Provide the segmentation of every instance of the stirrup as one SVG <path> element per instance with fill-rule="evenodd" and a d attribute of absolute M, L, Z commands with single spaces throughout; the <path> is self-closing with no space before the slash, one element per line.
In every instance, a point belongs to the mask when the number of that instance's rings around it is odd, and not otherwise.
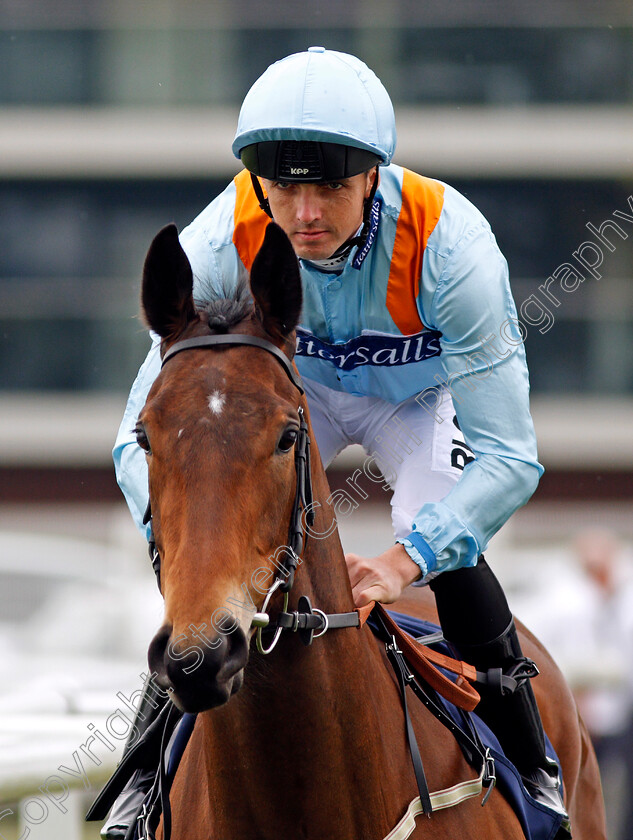
<path fill-rule="evenodd" d="M 533 678 L 540 673 L 535 663 L 527 657 L 520 657 L 511 663 L 510 667 L 505 670 L 501 668 L 490 668 L 484 672 L 477 670 L 477 683 L 486 686 L 492 691 L 499 695 L 505 696 L 513 694 L 528 680 Z"/>
<path fill-rule="evenodd" d="M 555 812 L 562 815 L 563 820 L 554 840 L 565 840 L 572 837 L 570 820 L 562 798 L 561 785 L 558 765 L 552 759 L 546 759 L 550 768 L 537 767 L 527 775 L 522 775 L 522 781 L 527 791 L 533 799 Z"/>

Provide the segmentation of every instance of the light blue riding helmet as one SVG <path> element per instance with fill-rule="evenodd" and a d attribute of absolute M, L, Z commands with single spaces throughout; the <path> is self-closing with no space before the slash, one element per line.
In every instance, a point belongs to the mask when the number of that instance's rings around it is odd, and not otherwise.
<path fill-rule="evenodd" d="M 394 111 L 389 95 L 376 75 L 360 60 L 354 56 L 317 46 L 289 56 L 271 65 L 249 90 L 242 105 L 232 151 L 253 174 L 274 180 L 299 181 L 334 181 L 367 171 L 376 165 L 388 165 L 392 159 L 396 142 Z"/>

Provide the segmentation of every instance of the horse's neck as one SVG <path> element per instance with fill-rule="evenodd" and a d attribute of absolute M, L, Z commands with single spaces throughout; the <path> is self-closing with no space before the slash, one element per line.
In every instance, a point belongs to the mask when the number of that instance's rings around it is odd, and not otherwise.
<path fill-rule="evenodd" d="M 330 630 L 307 649 L 295 634 L 285 633 L 270 656 L 252 654 L 241 691 L 226 706 L 203 715 L 211 801 L 225 803 L 239 796 L 238 812 L 215 814 L 222 827 L 238 836 L 249 822 L 243 811 L 252 810 L 260 826 L 284 813 L 292 825 L 294 806 L 298 807 L 296 820 L 305 808 L 305 790 L 310 789 L 311 802 L 327 802 L 328 818 L 317 807 L 312 817 L 322 832 L 305 836 L 328 836 L 335 813 L 342 837 L 369 836 L 368 826 L 391 819 L 385 816 L 383 794 L 384 774 L 402 750 L 402 726 L 399 704 L 393 683 L 368 627 Z M 299 595 L 309 595 L 313 605 L 327 613 L 353 610 L 351 592 L 340 541 L 336 532 L 327 538 L 310 539 L 291 594 L 291 608 Z M 281 825 L 278 836 L 286 836 Z"/>
<path fill-rule="evenodd" d="M 354 609 L 350 585 L 343 552 L 336 525 L 334 510 L 327 500 L 329 496 L 329 488 L 323 468 L 319 462 L 313 466 L 314 502 L 315 521 L 313 526 L 307 529 L 306 546 L 300 570 L 297 574 L 297 590 L 302 588 L 307 591 L 297 594 L 306 594 L 315 599 L 314 604 L 320 609 L 331 612 L 340 612 Z"/>

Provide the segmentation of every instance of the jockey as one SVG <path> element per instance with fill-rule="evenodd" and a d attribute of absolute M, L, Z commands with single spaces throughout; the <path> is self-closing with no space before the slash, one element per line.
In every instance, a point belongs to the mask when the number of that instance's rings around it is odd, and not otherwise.
<path fill-rule="evenodd" d="M 412 582 L 428 583 L 434 592 L 443 633 L 465 660 L 491 676 L 476 712 L 491 726 L 533 797 L 564 814 L 557 766 L 546 754 L 541 720 L 529 679 L 535 668 L 523 655 L 504 592 L 482 554 L 492 536 L 534 492 L 541 474 L 529 405 L 529 383 L 521 332 L 509 285 L 507 266 L 486 219 L 464 196 L 448 185 L 392 164 L 396 138 L 393 108 L 385 87 L 357 57 L 316 47 L 274 63 L 253 85 L 242 106 L 232 150 L 246 168 L 179 236 L 194 273 L 194 299 L 202 304 L 214 290 L 246 279 L 271 217 L 285 230 L 300 261 L 304 301 L 295 360 L 304 383 L 316 440 L 325 466 L 348 444 L 359 443 L 374 457 L 393 490 L 392 515 L 395 543 L 376 558 L 345 555 L 355 603 L 392 602 Z M 132 389 L 114 451 L 117 478 L 141 532 L 148 497 L 146 463 L 131 431 L 161 364 L 157 339 Z M 114 807 L 103 837 L 125 837 L 127 822 Z"/>

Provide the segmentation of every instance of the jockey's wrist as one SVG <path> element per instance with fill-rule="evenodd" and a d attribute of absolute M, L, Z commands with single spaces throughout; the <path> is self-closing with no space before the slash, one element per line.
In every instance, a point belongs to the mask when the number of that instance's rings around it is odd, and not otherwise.
<path fill-rule="evenodd" d="M 420 569 L 421 574 L 419 580 L 427 576 L 431 572 L 435 570 L 437 563 L 435 554 L 428 543 L 414 529 L 407 537 L 396 540 L 402 544 L 410 558 Z"/>

